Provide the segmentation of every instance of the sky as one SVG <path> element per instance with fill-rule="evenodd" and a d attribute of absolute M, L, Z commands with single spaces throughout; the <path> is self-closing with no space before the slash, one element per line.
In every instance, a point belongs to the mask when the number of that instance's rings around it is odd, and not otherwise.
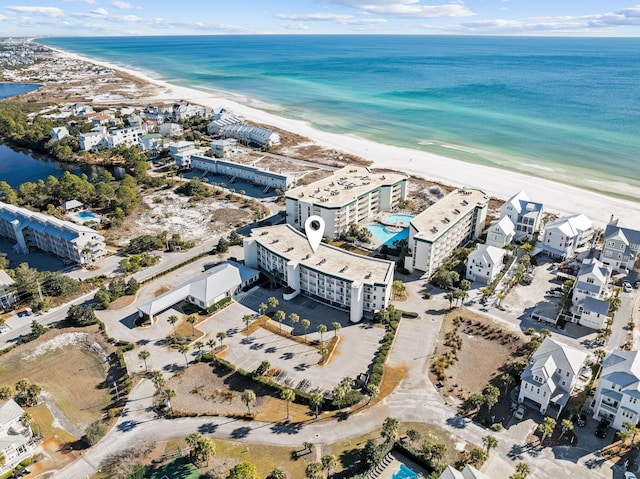
<path fill-rule="evenodd" d="M 275 0 L 30 0 L 1 0 L 0 5 L 0 37 L 177 35 L 224 34 L 432 34 L 575 36 L 609 36 L 640 37 L 640 1 L 608 0 Z"/>

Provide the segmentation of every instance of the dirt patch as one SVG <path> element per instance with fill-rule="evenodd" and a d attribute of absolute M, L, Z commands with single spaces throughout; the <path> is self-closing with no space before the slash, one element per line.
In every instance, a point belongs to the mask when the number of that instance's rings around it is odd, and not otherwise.
<path fill-rule="evenodd" d="M 137 295 L 129 295 L 118 298 L 114 301 L 110 303 L 108 309 L 111 310 L 117 310 L 122 309 L 132 304 L 136 299 Z"/>
<path fill-rule="evenodd" d="M 458 406 L 472 394 L 480 392 L 504 373 L 503 368 L 507 364 L 521 358 L 520 352 L 524 342 L 521 336 L 507 330 L 490 318 L 463 308 L 448 313 L 444 319 L 433 360 L 430 366 L 430 377 L 433 383 L 437 385 L 441 396 L 451 405 Z M 443 369 L 439 369 L 441 365 L 448 365 Z"/>
<path fill-rule="evenodd" d="M 267 389 L 252 381 L 236 373 L 229 372 L 225 367 L 202 363 L 196 363 L 180 371 L 168 381 L 168 386 L 174 389 L 178 395 L 171 401 L 175 414 L 184 414 L 240 416 L 248 413 L 247 405 L 241 401 L 241 394 L 246 389 L 252 389 L 256 395 L 256 404 L 251 406 L 252 413 L 259 411 L 269 398 L 269 393 Z"/>

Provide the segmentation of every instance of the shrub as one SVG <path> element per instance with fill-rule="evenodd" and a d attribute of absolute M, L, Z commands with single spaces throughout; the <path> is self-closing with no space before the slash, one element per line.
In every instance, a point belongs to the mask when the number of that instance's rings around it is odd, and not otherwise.
<path fill-rule="evenodd" d="M 91 424 L 87 429 L 85 433 L 84 439 L 86 443 L 90 446 L 97 444 L 107 432 L 107 427 L 102 421 L 98 420 Z"/>

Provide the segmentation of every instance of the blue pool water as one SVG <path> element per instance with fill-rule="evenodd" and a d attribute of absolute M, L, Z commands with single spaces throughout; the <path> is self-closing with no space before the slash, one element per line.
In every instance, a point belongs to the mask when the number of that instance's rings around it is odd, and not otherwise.
<path fill-rule="evenodd" d="M 88 211 L 83 211 L 75 214 L 74 216 L 79 219 L 83 221 L 97 220 L 101 217 L 100 216 Z"/>
<path fill-rule="evenodd" d="M 404 225 L 409 225 L 410 221 L 414 218 L 414 216 L 405 214 L 395 214 L 388 216 L 385 221 L 386 223 L 390 224 L 394 224 L 400 222 L 406 224 Z"/>
<path fill-rule="evenodd" d="M 388 230 L 386 226 L 376 224 L 376 225 L 367 226 L 367 228 L 373 235 L 379 243 L 384 244 L 391 246 L 394 241 L 408 238 L 409 234 L 408 228 L 404 228 L 400 231 L 392 231 Z"/>
<path fill-rule="evenodd" d="M 418 479 L 419 475 L 403 464 L 401 464 L 401 465 L 397 471 L 392 475 L 392 479 Z"/>

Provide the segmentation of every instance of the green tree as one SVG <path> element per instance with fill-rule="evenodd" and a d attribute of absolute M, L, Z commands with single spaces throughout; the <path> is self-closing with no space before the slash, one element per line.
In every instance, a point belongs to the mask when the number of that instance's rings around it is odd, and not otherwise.
<path fill-rule="evenodd" d="M 571 431 L 574 429 L 574 425 L 572 421 L 569 419 L 563 419 L 561 422 L 561 435 L 565 437 L 566 433 Z"/>
<path fill-rule="evenodd" d="M 287 476 L 285 472 L 282 468 L 278 467 L 277 467 L 273 469 L 272 469 L 266 478 L 267 479 L 287 479 Z"/>
<path fill-rule="evenodd" d="M 103 309 L 107 309 L 109 307 L 111 300 L 111 296 L 107 289 L 102 287 L 94 294 L 94 300 L 99 308 Z"/>
<path fill-rule="evenodd" d="M 483 444 L 486 450 L 487 456 L 491 455 L 490 454 L 490 450 L 498 447 L 498 441 L 494 436 L 490 435 L 485 435 L 482 439 Z"/>
<path fill-rule="evenodd" d="M 542 436 L 541 440 L 541 444 L 543 444 L 548 435 L 552 434 L 555 428 L 556 424 L 556 420 L 550 417 L 545 417 L 542 423 L 538 426 L 537 430 Z"/>
<path fill-rule="evenodd" d="M 485 403 L 485 399 L 482 393 L 473 393 L 468 397 L 466 402 L 468 405 L 470 407 L 477 410 L 478 409 Z"/>
<path fill-rule="evenodd" d="M 307 342 L 307 331 L 311 323 L 310 322 L 308 319 L 304 319 L 301 321 L 301 325 L 303 328 L 304 332 L 305 342 Z"/>
<path fill-rule="evenodd" d="M 146 361 L 149 357 L 150 356 L 150 352 L 148 350 L 144 349 L 138 353 L 138 357 L 139 359 L 144 361 L 145 371 L 147 371 L 148 370 Z"/>
<path fill-rule="evenodd" d="M 42 391 L 42 387 L 37 384 L 30 384 L 24 394 L 24 398 L 26 406 L 33 406 L 37 405 L 39 397 Z"/>
<path fill-rule="evenodd" d="M 428 459 L 435 469 L 439 469 L 439 465 L 442 460 L 445 456 L 447 449 L 446 445 L 439 443 L 433 442 L 428 440 L 424 440 L 421 446 L 421 451 L 426 459 Z"/>
<path fill-rule="evenodd" d="M 320 334 L 321 345 L 323 342 L 323 335 L 327 330 L 327 329 L 326 325 L 322 324 L 320 324 L 317 329 Z"/>
<path fill-rule="evenodd" d="M 316 419 L 317 418 L 319 414 L 319 409 L 321 405 L 322 405 L 324 401 L 324 397 L 319 393 L 313 393 L 309 398 L 309 404 L 311 408 L 313 408 Z"/>
<path fill-rule="evenodd" d="M 489 413 L 494 405 L 498 402 L 500 396 L 500 392 L 498 388 L 494 386 L 488 386 L 483 392 L 484 397 L 484 401 L 488 408 Z"/>
<path fill-rule="evenodd" d="M 189 315 L 186 321 L 190 324 L 192 328 L 192 332 L 191 336 L 194 337 L 195 337 L 195 324 L 197 320 L 197 317 L 194 315 Z"/>
<path fill-rule="evenodd" d="M 470 462 L 473 464 L 482 464 L 487 458 L 487 454 L 484 449 L 478 447 L 474 447 L 469 453 Z"/>
<path fill-rule="evenodd" d="M 392 443 L 396 442 L 398 438 L 399 426 L 398 420 L 392 417 L 387 417 L 383 422 L 381 434 L 385 439 L 386 443 Z"/>
<path fill-rule="evenodd" d="M 279 301 L 274 297 L 269 297 L 267 301 L 268 305 L 275 310 L 279 304 Z"/>
<path fill-rule="evenodd" d="M 87 305 L 71 305 L 68 310 L 66 318 L 72 325 L 77 326 L 86 326 L 96 324 L 98 320 L 93 309 Z"/>
<path fill-rule="evenodd" d="M 342 325 L 338 322 L 332 322 L 331 325 L 331 327 L 334 332 L 334 337 L 338 337 L 337 336 L 338 331 L 341 329 Z"/>
<path fill-rule="evenodd" d="M 379 463 L 382 459 L 383 454 L 381 449 L 377 446 L 376 442 L 372 439 L 368 439 L 365 444 L 361 451 L 360 456 L 361 463 L 363 464 L 363 469 L 368 469 Z"/>
<path fill-rule="evenodd" d="M 313 461 L 315 462 L 310 462 L 307 466 L 305 470 L 305 477 L 308 479 L 326 479 L 326 477 L 323 473 L 322 468 L 323 470 L 323 464 L 318 461 Z"/>
<path fill-rule="evenodd" d="M 245 324 L 245 329 L 247 330 L 249 329 L 249 325 L 253 319 L 252 316 L 247 314 L 248 315 L 244 315 L 242 319 Z"/>
<path fill-rule="evenodd" d="M 282 333 L 282 323 L 285 319 L 286 318 L 286 314 L 284 311 L 280 310 L 279 310 L 274 313 L 274 320 L 275 318 L 278 322 L 279 320 L 279 325 L 280 333 Z"/>
<path fill-rule="evenodd" d="M 186 442 L 190 449 L 190 455 L 195 460 L 201 462 L 206 462 L 208 466 L 209 459 L 216 454 L 215 444 L 213 440 L 197 432 L 189 434 L 186 438 Z"/>
<path fill-rule="evenodd" d="M 241 463 L 234 466 L 229 472 L 226 479 L 259 479 L 259 478 L 256 466 L 254 464 L 245 461 Z"/>
<path fill-rule="evenodd" d="M 175 315 L 170 315 L 167 320 L 173 327 L 173 331 L 175 335 L 176 331 L 177 333 L 175 324 L 176 324 L 179 318 Z"/>
<path fill-rule="evenodd" d="M 107 432 L 107 426 L 100 420 L 94 422 L 88 426 L 85 432 L 85 442 L 90 446 L 97 444 Z"/>
<path fill-rule="evenodd" d="M 2 386 L 4 387 L 0 387 L 0 400 L 3 401 L 8 399 L 12 397 L 13 395 L 13 389 L 9 386 Z"/>
<path fill-rule="evenodd" d="M 525 478 L 531 473 L 531 469 L 529 465 L 525 462 L 521 462 L 516 465 L 516 472 L 522 476 L 524 478 Z"/>
<path fill-rule="evenodd" d="M 175 390 L 171 388 L 164 388 L 161 393 L 161 399 L 164 404 L 169 406 L 171 412 L 173 413 L 173 408 L 171 402 L 171 401 L 177 394 Z"/>
<path fill-rule="evenodd" d="M 300 318 L 298 314 L 294 313 L 290 313 L 288 319 L 292 326 L 292 330 L 291 332 L 293 335 L 293 331 L 295 328 L 295 324 L 299 322 Z"/>
<path fill-rule="evenodd" d="M 254 391 L 249 389 L 245 389 L 241 395 L 241 399 L 243 403 L 247 406 L 249 416 L 251 413 L 251 404 L 255 403 L 256 401 L 256 395 Z"/>
<path fill-rule="evenodd" d="M 216 338 L 217 338 L 221 346 L 223 345 L 223 341 L 227 338 L 227 334 L 225 332 L 221 331 L 216 334 Z"/>
<path fill-rule="evenodd" d="M 500 378 L 505 390 L 504 394 L 507 395 L 508 389 L 515 381 L 515 379 L 512 374 L 508 373 L 504 373 Z"/>
<path fill-rule="evenodd" d="M 207 340 L 206 344 L 209 348 L 210 354 L 213 355 L 213 352 L 216 345 L 217 344 L 215 339 L 211 338 Z"/>
<path fill-rule="evenodd" d="M 259 312 L 261 315 L 265 314 L 265 313 L 267 309 L 267 304 L 261 302 L 258 308 Z"/>
<path fill-rule="evenodd" d="M 282 389 L 281 393 L 280 398 L 285 401 L 286 405 L 286 418 L 288 421 L 290 417 L 289 410 L 289 406 L 290 402 L 294 401 L 296 396 L 294 390 L 290 388 L 287 387 Z"/>
<path fill-rule="evenodd" d="M 179 345 L 178 346 L 178 350 L 182 355 L 183 353 L 185 361 L 186 363 L 187 368 L 189 364 L 187 353 L 189 350 L 189 346 L 186 344 L 181 344 Z"/>

